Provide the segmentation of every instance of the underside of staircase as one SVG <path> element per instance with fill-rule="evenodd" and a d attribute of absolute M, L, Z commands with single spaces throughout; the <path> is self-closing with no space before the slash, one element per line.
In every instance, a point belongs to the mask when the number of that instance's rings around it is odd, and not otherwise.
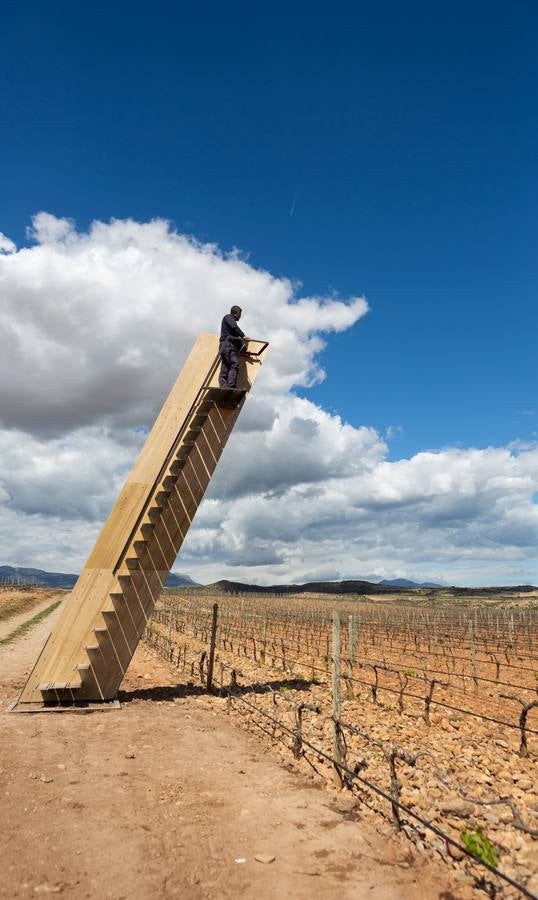
<path fill-rule="evenodd" d="M 260 355 L 266 344 L 248 345 L 255 351 L 242 358 L 236 389 L 218 388 L 219 353 L 217 335 L 201 334 L 197 340 L 150 433 L 78 579 L 52 631 L 17 702 L 15 709 L 68 705 L 91 701 L 106 701 L 114 698 L 228 439 L 261 365 Z"/>

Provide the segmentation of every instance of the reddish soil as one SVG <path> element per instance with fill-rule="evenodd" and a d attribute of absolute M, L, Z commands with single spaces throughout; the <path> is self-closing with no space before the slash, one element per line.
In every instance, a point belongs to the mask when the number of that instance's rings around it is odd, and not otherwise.
<path fill-rule="evenodd" d="M 226 716 L 224 702 L 177 683 L 178 673 L 144 646 L 137 651 L 123 686 L 122 709 L 109 712 L 8 714 L 8 705 L 18 694 L 50 627 L 52 616 L 14 643 L 1 649 L 0 813 L 5 824 L 1 897 L 10 898 L 59 893 L 71 898 L 142 898 L 279 898 L 286 894 L 294 898 L 375 898 L 407 900 L 421 896 L 446 900 L 476 896 L 470 885 L 455 882 L 449 869 L 391 837 L 391 827 L 381 820 L 378 828 L 361 820 L 361 812 L 352 799 L 334 790 L 326 791 L 284 766 Z M 255 861 L 260 853 L 276 857 L 272 863 Z"/>
<path fill-rule="evenodd" d="M 367 605 L 361 609 L 361 631 L 351 680 L 344 637 L 341 721 L 352 728 L 344 731 L 349 766 L 362 762 L 362 775 L 387 793 L 391 790 L 390 771 L 384 750 L 396 747 L 410 755 L 396 763 L 401 802 L 460 844 L 466 832 L 480 830 L 496 854 L 500 870 L 538 898 L 538 808 L 537 751 L 538 707 L 531 708 L 527 722 L 528 756 L 520 757 L 519 701 L 505 698 L 506 691 L 514 691 L 527 702 L 536 700 L 535 648 L 538 644 L 535 614 L 529 610 L 514 626 L 514 640 L 508 644 L 506 611 L 499 611 L 500 630 L 487 611 L 479 610 L 475 660 L 478 685 L 474 685 L 465 620 L 459 624 L 460 610 L 442 609 L 449 622 L 448 628 L 429 634 L 416 609 L 406 609 L 407 633 L 397 628 L 401 611 L 388 608 L 380 618 Z M 330 660 L 332 632 L 329 599 L 320 603 L 298 598 L 291 617 L 282 598 L 222 597 L 218 598 L 220 624 L 215 667 L 216 681 L 228 687 L 233 669 L 239 689 L 232 702 L 232 718 L 266 744 L 268 750 L 289 762 L 298 706 L 308 702 L 302 716 L 301 734 L 309 743 L 296 766 L 308 771 L 306 760 L 330 783 L 333 779 L 332 766 L 314 748 L 332 754 L 333 733 Z M 150 641 L 165 659 L 173 659 L 180 679 L 189 676 L 201 684 L 200 668 L 207 655 L 212 606 L 216 596 L 175 599 L 166 596 L 154 615 Z M 472 874 L 477 882 L 484 871 L 432 830 L 418 826 L 412 829 L 413 818 L 404 814 L 404 829 L 419 852 L 426 846 L 433 858 L 441 856 L 459 883 Z M 363 822 L 389 814 L 386 801 L 363 791 Z M 494 882 L 508 899 L 521 895 L 499 878 Z M 427 717 L 425 698 L 432 683 L 436 691 Z M 375 681 L 373 662 L 378 664 Z"/>

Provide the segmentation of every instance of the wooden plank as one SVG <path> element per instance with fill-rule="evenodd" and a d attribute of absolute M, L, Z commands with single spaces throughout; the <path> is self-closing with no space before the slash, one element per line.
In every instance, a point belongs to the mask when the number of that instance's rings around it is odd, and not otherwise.
<path fill-rule="evenodd" d="M 148 494 L 148 485 L 129 481 L 123 487 L 119 497 L 106 522 L 99 536 L 86 564 L 86 569 L 112 569 L 117 565 L 119 555 L 129 537 L 140 509 Z"/>
<path fill-rule="evenodd" d="M 152 484 L 157 476 L 165 458 L 208 374 L 217 362 L 218 352 L 218 338 L 214 335 L 205 333 L 199 336 L 154 425 L 129 476 L 129 480 L 142 483 Z"/>

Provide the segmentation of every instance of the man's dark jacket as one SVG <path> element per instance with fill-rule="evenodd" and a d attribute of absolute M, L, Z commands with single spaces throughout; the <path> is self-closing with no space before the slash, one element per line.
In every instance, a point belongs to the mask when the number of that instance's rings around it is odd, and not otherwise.
<path fill-rule="evenodd" d="M 236 350 L 241 350 L 244 342 L 243 343 L 244 332 L 240 329 L 234 316 L 231 313 L 224 316 L 221 326 L 220 345 L 221 350 L 226 343 L 231 346 Z"/>

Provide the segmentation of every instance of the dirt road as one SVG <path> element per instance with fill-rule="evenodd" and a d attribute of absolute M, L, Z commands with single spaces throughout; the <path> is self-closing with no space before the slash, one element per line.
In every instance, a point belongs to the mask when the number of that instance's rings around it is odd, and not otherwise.
<path fill-rule="evenodd" d="M 442 898 L 446 900 L 475 896 L 469 885 L 455 886 L 447 869 L 390 838 L 390 827 L 381 821 L 378 830 L 360 820 L 360 810 L 347 795 L 323 790 L 288 770 L 227 719 L 224 701 L 176 686 L 177 673 L 143 647 L 137 651 L 123 687 L 122 710 L 84 714 L 12 714 L 6 709 L 21 688 L 50 627 L 52 617 L 0 652 L 0 812 L 3 825 L 3 859 L 0 897 L 11 898 L 60 893 L 69 898 L 152 900 L 158 898 L 236 898 L 317 900 Z M 274 857 L 272 863 L 255 860 L 259 856 Z"/>
<path fill-rule="evenodd" d="M 65 596 L 65 592 L 56 594 L 52 593 L 47 593 L 43 598 L 28 609 L 10 616 L 0 622 L 0 640 L 2 640 L 10 635 L 21 625 L 30 619 L 42 612 L 57 600 L 62 600 Z"/>

